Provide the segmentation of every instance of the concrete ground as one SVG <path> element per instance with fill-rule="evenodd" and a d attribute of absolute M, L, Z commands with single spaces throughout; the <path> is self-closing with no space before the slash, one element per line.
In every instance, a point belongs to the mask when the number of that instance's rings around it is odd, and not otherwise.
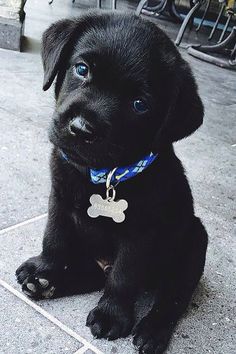
<path fill-rule="evenodd" d="M 129 354 L 136 353 L 129 338 L 111 342 L 93 339 L 85 323 L 87 314 L 96 304 L 101 294 L 96 293 L 46 301 L 32 302 L 25 298 L 15 280 L 14 272 L 21 262 L 40 251 L 42 235 L 46 220 L 47 204 L 50 184 L 48 162 L 50 147 L 47 136 L 47 128 L 53 109 L 53 91 L 42 93 L 42 68 L 38 51 L 41 33 L 50 23 L 59 18 L 78 14 L 85 6 L 85 0 L 78 0 L 73 7 L 70 1 L 54 0 L 53 6 L 49 7 L 46 2 L 31 0 L 26 5 L 25 54 L 0 49 L 0 117 L 1 121 L 0 140 L 0 159 L 1 163 L 0 184 L 0 317 L 0 354 L 24 354 L 28 353 L 41 354 L 106 353 Z M 204 125 L 191 137 L 176 144 L 176 150 L 185 167 L 192 187 L 197 215 L 201 217 L 209 233 L 209 245 L 205 273 L 193 299 L 188 312 L 177 327 L 167 353 L 172 354 L 234 354 L 236 350 L 235 261 L 236 245 L 234 228 L 236 219 L 235 208 L 235 163 L 236 141 L 235 121 L 236 111 L 236 73 L 207 64 L 190 57 L 183 51 L 184 57 L 190 62 L 194 71 L 206 109 Z M 120 7 L 127 8 L 133 6 L 123 2 Z"/>

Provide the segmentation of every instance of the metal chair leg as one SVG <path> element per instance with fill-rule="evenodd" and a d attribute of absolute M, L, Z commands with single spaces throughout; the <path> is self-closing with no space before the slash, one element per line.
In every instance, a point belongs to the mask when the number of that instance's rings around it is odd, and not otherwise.
<path fill-rule="evenodd" d="M 233 69 L 236 65 L 236 26 L 234 26 L 231 32 L 225 40 L 220 43 L 213 45 L 193 45 L 187 49 L 189 54 L 200 59 L 214 64 L 221 67 L 229 68 Z M 219 57 L 219 53 L 220 54 L 226 54 L 228 58 Z M 218 54 L 217 57 L 211 54 Z M 234 49 L 230 49 L 230 47 L 233 48 Z M 230 52 L 230 57 L 228 56 Z"/>
<path fill-rule="evenodd" d="M 222 68 L 224 68 L 233 69 L 236 64 L 234 60 L 224 59 L 215 57 L 204 52 L 202 52 L 191 47 L 189 47 L 187 51 L 188 53 L 189 54 L 199 59 L 207 62 L 218 66 Z"/>
<path fill-rule="evenodd" d="M 140 15 L 142 10 L 144 6 L 147 2 L 147 0 L 141 0 L 138 5 L 136 9 L 135 13 L 138 17 Z"/>
<path fill-rule="evenodd" d="M 215 32 L 218 26 L 219 22 L 224 10 L 226 5 L 225 4 L 224 2 L 222 5 L 219 13 L 215 23 L 210 34 L 208 38 L 208 40 L 211 40 L 212 39 Z"/>
<path fill-rule="evenodd" d="M 231 56 L 229 62 L 231 66 L 236 66 L 236 42 L 233 50 L 231 54 Z"/>
<path fill-rule="evenodd" d="M 188 13 L 185 18 L 181 26 L 176 39 L 175 41 L 176 47 L 177 45 L 178 47 L 181 42 L 186 29 L 189 22 L 195 13 L 203 4 L 205 0 L 198 0 L 192 8 Z"/>
<path fill-rule="evenodd" d="M 160 14 L 166 12 L 170 15 L 170 16 L 175 22 L 179 22 L 182 23 L 183 21 L 182 17 L 180 15 L 177 10 L 175 5 L 175 1 L 173 0 L 166 0 L 165 8 L 164 6 L 160 13 Z"/>
<path fill-rule="evenodd" d="M 231 54 L 231 59 L 236 59 L 236 42 L 233 50 Z"/>
<path fill-rule="evenodd" d="M 196 29 L 196 32 L 198 32 L 201 28 L 204 21 L 209 8 L 211 3 L 211 0 L 208 0 L 208 2 L 203 15 L 201 20 L 199 24 Z"/>
<path fill-rule="evenodd" d="M 225 40 L 220 43 L 213 45 L 193 45 L 192 48 L 201 50 L 203 52 L 215 52 L 219 53 L 221 52 L 232 43 L 236 42 L 236 26 L 234 26 L 231 32 Z"/>
<path fill-rule="evenodd" d="M 229 16 L 228 14 L 228 17 L 222 32 L 220 37 L 217 43 L 221 43 L 228 28 L 230 21 L 232 17 L 231 13 Z"/>
<path fill-rule="evenodd" d="M 181 22 L 184 20 L 183 19 L 178 12 L 176 8 L 175 1 L 176 0 L 160 0 L 157 4 L 157 5 L 152 6 L 148 5 L 148 0 L 141 0 L 138 5 L 137 9 L 136 10 L 136 15 L 140 15 L 143 9 L 153 13 L 153 15 L 159 16 L 162 15 L 168 15 L 176 22 Z"/>
<path fill-rule="evenodd" d="M 170 14 L 172 18 L 175 18 L 177 22 L 181 22 L 181 23 L 183 22 L 183 18 L 180 15 L 176 8 L 175 2 L 173 1 L 172 0 L 171 5 L 169 11 Z"/>
<path fill-rule="evenodd" d="M 112 5 L 112 10 L 116 10 L 116 0 L 112 0 L 111 7 Z"/>
<path fill-rule="evenodd" d="M 156 5 L 152 6 L 148 5 L 148 1 L 147 0 L 147 5 L 144 5 L 145 9 L 146 10 L 150 11 L 157 12 L 163 8 L 165 3 L 166 3 L 166 0 L 160 0 Z"/>

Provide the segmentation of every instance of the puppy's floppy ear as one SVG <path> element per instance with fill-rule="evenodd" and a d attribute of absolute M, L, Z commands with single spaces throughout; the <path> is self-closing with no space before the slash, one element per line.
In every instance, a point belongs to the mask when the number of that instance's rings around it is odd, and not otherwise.
<path fill-rule="evenodd" d="M 43 90 L 47 90 L 51 85 L 56 75 L 57 75 L 60 63 L 65 55 L 69 46 L 70 41 L 77 26 L 77 21 L 68 19 L 69 20 L 61 20 L 53 24 L 44 32 L 42 40 L 42 58 L 44 70 L 44 77 Z"/>
<path fill-rule="evenodd" d="M 198 89 L 190 68 L 186 62 L 182 61 L 180 69 L 176 77 L 171 99 L 169 107 L 167 111 L 166 116 L 162 125 L 156 134 L 153 145 L 153 151 L 157 152 L 164 145 L 172 143 L 190 135 L 199 128 L 203 121 L 204 109 L 202 102 L 198 94 Z"/>

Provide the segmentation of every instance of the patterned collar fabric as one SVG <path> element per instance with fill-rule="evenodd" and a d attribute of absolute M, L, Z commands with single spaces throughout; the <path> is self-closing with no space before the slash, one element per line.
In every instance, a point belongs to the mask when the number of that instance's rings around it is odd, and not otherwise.
<path fill-rule="evenodd" d="M 120 182 L 126 181 L 126 180 L 131 178 L 142 172 L 157 158 L 157 153 L 155 156 L 151 151 L 151 153 L 143 158 L 137 162 L 131 165 L 124 167 L 118 167 L 112 176 L 111 183 L 112 184 L 116 184 Z M 98 170 L 94 169 L 90 169 L 90 178 L 91 180 L 94 184 L 105 183 L 107 179 L 108 173 L 111 171 L 108 169 L 102 169 Z"/>
<path fill-rule="evenodd" d="M 117 168 L 112 176 L 111 180 L 111 184 L 115 185 L 119 183 L 127 180 L 133 177 L 142 172 L 148 167 L 152 164 L 153 161 L 157 158 L 158 154 L 154 155 L 151 151 L 151 153 L 144 157 L 142 159 L 135 163 L 131 165 L 123 167 L 119 167 Z M 105 168 L 103 169 L 89 169 L 90 178 L 91 182 L 95 184 L 106 183 L 107 178 L 109 173 L 112 170 Z M 66 154 L 62 151 L 60 151 L 61 153 L 62 158 L 68 162 L 70 162 L 70 161 Z"/>

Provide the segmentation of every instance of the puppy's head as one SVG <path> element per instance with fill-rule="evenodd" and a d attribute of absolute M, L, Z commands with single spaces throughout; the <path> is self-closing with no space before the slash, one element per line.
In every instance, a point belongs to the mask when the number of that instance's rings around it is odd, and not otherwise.
<path fill-rule="evenodd" d="M 182 59 L 175 47 L 167 36 L 153 24 L 133 15 L 101 13 L 87 15 L 78 19 L 62 20 L 52 25 L 43 35 L 42 54 L 45 75 L 44 80 L 44 90 L 48 89 L 56 77 L 55 93 L 56 97 L 56 106 L 50 132 L 51 141 L 69 155 L 73 162 L 95 168 L 122 166 L 138 160 L 151 151 L 155 153 L 176 141 L 192 133 L 201 125 L 203 116 L 203 107 L 190 69 L 186 62 Z"/>

